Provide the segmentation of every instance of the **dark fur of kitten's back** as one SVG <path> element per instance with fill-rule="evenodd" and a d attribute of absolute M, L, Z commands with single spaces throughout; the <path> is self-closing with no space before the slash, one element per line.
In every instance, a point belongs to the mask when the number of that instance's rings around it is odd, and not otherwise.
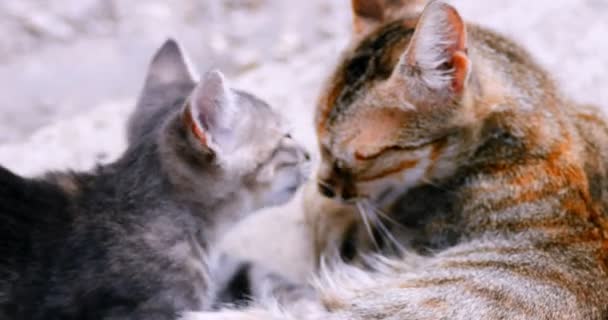
<path fill-rule="evenodd" d="M 303 164 L 307 161 L 306 152 L 291 140 L 280 117 L 263 102 L 246 93 L 230 89 L 219 72 L 208 72 L 198 84 L 189 70 L 185 58 L 175 42 L 169 40 L 154 58 L 137 109 L 130 122 L 128 149 L 116 162 L 99 167 L 90 173 L 51 173 L 39 180 L 22 179 L 3 168 L 0 172 L 0 319 L 174 319 L 182 311 L 210 309 L 213 305 L 216 284 L 211 278 L 209 255 L 214 253 L 214 245 L 223 232 L 250 212 L 269 205 L 279 204 L 289 199 L 304 178 Z"/>
<path fill-rule="evenodd" d="M 4 313 L 12 319 L 102 319 L 126 313 L 150 298 L 150 292 L 163 292 L 163 275 L 175 272 L 173 284 L 190 281 L 190 275 L 183 274 L 167 256 L 159 256 L 138 237 L 151 224 L 159 223 L 158 229 L 151 232 L 150 237 L 159 235 L 158 244 L 171 250 L 171 243 L 195 241 L 184 234 L 196 234 L 198 221 L 181 213 L 175 205 L 157 197 L 167 191 L 168 184 L 146 173 L 160 169 L 153 159 L 154 146 L 142 144 L 129 150 L 121 160 L 111 166 L 99 168 L 95 174 L 74 174 L 56 175 L 53 180 L 70 181 L 72 188 L 69 193 L 48 182 L 22 179 L 3 169 L 3 178 L 9 187 L 2 187 L 1 218 L 4 222 L 1 239 L 4 260 L 3 267 L 13 281 L 7 286 L 8 294 L 3 301 Z M 165 307 L 158 297 L 159 310 L 144 312 L 158 316 L 173 317 L 175 311 Z M 197 290 L 177 299 L 196 305 L 200 298 Z M 162 224 L 171 221 L 165 225 L 166 236 L 161 240 Z M 202 277 L 198 282 L 204 286 L 209 282 Z M 201 271 L 200 276 L 204 277 L 206 273 Z M 208 288 L 201 288 L 204 293 Z"/>
<path fill-rule="evenodd" d="M 34 286 L 48 277 L 47 268 L 52 257 L 48 256 L 50 241 L 66 233 L 66 228 L 70 222 L 71 218 L 68 212 L 68 201 L 67 196 L 59 187 L 43 181 L 23 179 L 0 166 L 0 307 L 0 316 L 4 319 L 7 315 L 16 311 L 17 306 L 10 303 L 14 296 L 22 296 L 26 298 L 28 290 L 22 290 L 16 286 L 17 282 L 27 282 Z M 26 279 L 21 278 L 26 269 L 31 276 Z M 33 260 L 39 261 L 35 264 L 27 264 Z"/>

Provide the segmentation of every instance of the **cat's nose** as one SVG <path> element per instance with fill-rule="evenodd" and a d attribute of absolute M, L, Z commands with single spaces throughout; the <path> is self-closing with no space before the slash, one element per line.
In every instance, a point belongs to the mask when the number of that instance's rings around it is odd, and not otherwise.
<path fill-rule="evenodd" d="M 337 186 L 324 182 L 319 182 L 318 185 L 319 192 L 324 196 L 328 198 L 334 198 L 338 197 L 341 202 L 348 203 L 352 203 L 357 199 L 357 195 L 355 191 L 349 188 L 341 188 Z"/>
<path fill-rule="evenodd" d="M 319 192 L 324 196 L 328 198 L 333 198 L 336 196 L 336 192 L 335 188 L 327 183 L 323 182 L 319 182 L 318 185 Z"/>
<path fill-rule="evenodd" d="M 357 198 L 357 195 L 354 190 L 352 190 L 349 188 L 343 188 L 341 196 L 343 201 L 347 202 L 351 202 Z"/>

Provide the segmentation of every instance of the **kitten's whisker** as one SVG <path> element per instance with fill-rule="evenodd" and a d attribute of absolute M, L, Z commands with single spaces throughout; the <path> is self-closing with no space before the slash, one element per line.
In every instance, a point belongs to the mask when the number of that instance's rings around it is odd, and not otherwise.
<path fill-rule="evenodd" d="M 368 215 L 363 206 L 363 203 L 360 201 L 356 201 L 356 206 L 359 212 L 364 224 L 370 239 L 378 251 L 380 250 L 380 247 L 376 240 L 370 223 L 368 219 Z"/>

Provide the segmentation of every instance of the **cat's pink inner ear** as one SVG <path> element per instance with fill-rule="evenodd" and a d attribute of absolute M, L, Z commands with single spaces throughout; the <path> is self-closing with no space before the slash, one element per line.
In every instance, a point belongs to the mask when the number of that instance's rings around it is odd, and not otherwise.
<path fill-rule="evenodd" d="M 466 81 L 470 67 L 470 61 L 466 55 L 465 51 L 458 51 L 454 54 L 452 64 L 454 71 L 452 86 L 453 91 L 457 93 L 461 93 L 464 89 Z"/>
<path fill-rule="evenodd" d="M 208 147 L 208 141 L 207 136 L 197 121 L 195 121 L 190 105 L 189 105 L 184 109 L 183 120 L 185 125 L 187 129 L 189 129 L 196 139 L 204 146 Z"/>
<path fill-rule="evenodd" d="M 450 86 L 456 93 L 460 93 L 464 87 L 470 66 L 467 51 L 467 38 L 466 25 L 456 9 L 449 5 L 440 1 L 434 1 L 426 7 L 420 20 L 413 38 L 403 60 L 407 67 L 417 68 L 422 75 L 422 79 L 431 87 L 435 89 L 440 89 Z"/>
<path fill-rule="evenodd" d="M 230 120 L 233 113 L 231 93 L 229 88 L 222 73 L 215 70 L 207 72 L 202 78 L 199 84 L 197 84 L 187 102 L 184 115 L 185 122 L 194 136 L 203 143 L 206 147 L 211 148 L 219 142 L 229 127 Z"/>

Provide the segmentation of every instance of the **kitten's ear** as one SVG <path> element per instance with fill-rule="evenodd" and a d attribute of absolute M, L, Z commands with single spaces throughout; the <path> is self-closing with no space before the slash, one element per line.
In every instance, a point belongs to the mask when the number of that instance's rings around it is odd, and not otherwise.
<path fill-rule="evenodd" d="M 233 133 L 231 126 L 236 112 L 235 98 L 234 94 L 228 86 L 222 73 L 218 71 L 214 70 L 206 73 L 195 88 L 186 105 L 184 112 L 184 120 L 187 127 L 199 143 L 205 148 L 216 153 L 228 150 Z"/>
<path fill-rule="evenodd" d="M 145 88 L 155 87 L 166 84 L 195 82 L 198 77 L 191 65 L 187 56 L 176 41 L 172 39 L 168 39 L 155 54 L 150 64 L 145 84 Z"/>
<path fill-rule="evenodd" d="M 410 17 L 419 14 L 427 0 L 351 0 L 354 20 L 354 31 L 356 35 L 366 35 L 382 24 L 397 18 Z"/>
<path fill-rule="evenodd" d="M 402 57 L 396 72 L 409 77 L 418 77 L 427 88 L 434 90 L 451 90 L 456 94 L 462 93 L 467 80 L 471 65 L 467 52 L 467 38 L 466 25 L 456 9 L 449 5 L 440 1 L 433 1 L 425 9 L 419 21 L 414 35 L 408 48 Z"/>

